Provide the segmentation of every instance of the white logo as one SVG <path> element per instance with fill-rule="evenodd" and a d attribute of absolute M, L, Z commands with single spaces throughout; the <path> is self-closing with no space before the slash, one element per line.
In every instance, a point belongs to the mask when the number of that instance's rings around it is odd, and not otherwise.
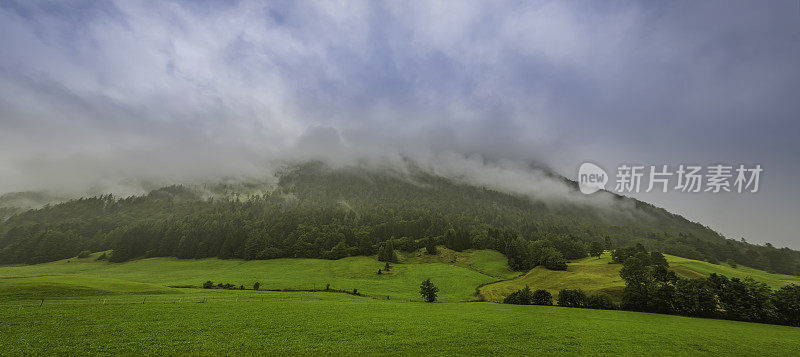
<path fill-rule="evenodd" d="M 595 164 L 586 162 L 580 166 L 578 174 L 578 180 L 580 191 L 585 194 L 591 194 L 601 189 L 604 189 L 606 184 L 608 181 L 608 175 L 604 170 Z"/>
<path fill-rule="evenodd" d="M 658 165 L 645 165 L 623 164 L 617 167 L 614 189 L 610 191 L 621 194 L 659 191 L 665 193 L 671 190 L 696 193 L 704 192 L 715 193 L 758 193 L 760 183 L 760 175 L 764 170 L 760 164 L 749 165 L 739 164 L 738 166 L 719 164 L 707 166 L 705 172 L 703 166 L 682 164 L 678 165 L 676 170 L 666 164 Z M 578 180 L 580 191 L 585 194 L 591 194 L 605 188 L 609 178 L 608 174 L 600 167 L 586 161 L 579 167 Z"/>

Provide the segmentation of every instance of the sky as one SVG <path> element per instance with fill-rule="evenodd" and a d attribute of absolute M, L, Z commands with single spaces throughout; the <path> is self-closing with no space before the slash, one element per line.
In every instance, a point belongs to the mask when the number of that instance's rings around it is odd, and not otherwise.
<path fill-rule="evenodd" d="M 131 182 L 260 177 L 275 157 L 375 155 L 384 152 L 418 153 L 455 162 L 538 162 L 573 180 L 581 163 L 591 161 L 613 173 L 620 164 L 761 164 L 764 169 L 758 194 L 642 193 L 632 195 L 699 222 L 733 238 L 800 249 L 800 195 L 796 183 L 800 173 L 800 8 L 798 0 L 629 2 L 561 1 L 385 1 L 252 2 L 248 1 L 0 1 L 0 192 L 35 190 L 117 190 Z"/>

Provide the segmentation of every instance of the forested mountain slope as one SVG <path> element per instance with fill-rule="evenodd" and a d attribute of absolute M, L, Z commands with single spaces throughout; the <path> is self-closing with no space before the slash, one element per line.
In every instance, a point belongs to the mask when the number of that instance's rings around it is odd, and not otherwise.
<path fill-rule="evenodd" d="M 182 258 L 218 257 L 223 258 L 265 259 L 284 257 L 302 257 L 335 259 L 355 255 L 369 255 L 393 249 L 409 251 L 440 243 L 457 250 L 472 248 L 495 249 L 507 255 L 513 269 L 524 270 L 540 264 L 556 269 L 566 260 L 584 257 L 591 242 L 599 242 L 606 248 L 642 243 L 648 249 L 688 258 L 712 261 L 730 261 L 779 273 L 800 274 L 800 253 L 787 249 L 778 249 L 726 239 L 710 229 L 646 203 L 605 193 L 601 196 L 561 201 L 510 194 L 427 173 L 410 165 L 403 170 L 354 167 L 332 168 L 317 161 L 289 167 L 280 173 L 276 184 L 193 186 L 172 186 L 153 191 L 146 195 L 119 199 L 109 195 L 79 199 L 16 214 L 0 224 L 0 263 L 37 263 L 72 257 L 84 250 L 97 251 L 112 249 L 111 261 L 124 261 L 140 257 L 171 256 Z"/>

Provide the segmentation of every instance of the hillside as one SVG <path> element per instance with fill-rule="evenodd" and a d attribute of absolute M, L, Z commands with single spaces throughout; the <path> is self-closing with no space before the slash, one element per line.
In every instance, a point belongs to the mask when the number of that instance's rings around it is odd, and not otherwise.
<path fill-rule="evenodd" d="M 520 277 L 490 284 L 480 287 L 479 292 L 482 299 L 499 302 L 506 296 L 515 291 L 528 286 L 534 289 L 545 289 L 555 295 L 560 289 L 582 289 L 588 293 L 601 292 L 608 294 L 618 302 L 625 284 L 619 273 L 622 264 L 611 264 L 610 254 L 606 253 L 599 258 L 591 257 L 578 260 L 569 264 L 566 271 L 554 271 L 539 267 L 534 268 Z M 690 278 L 705 277 L 713 273 L 739 278 L 751 277 L 757 281 L 763 282 L 775 289 L 791 284 L 800 284 L 800 277 L 795 276 L 769 273 L 759 270 L 741 266 L 734 268 L 728 265 L 720 264 L 711 264 L 706 262 L 666 255 L 671 270 L 675 271 L 679 277 Z"/>
<path fill-rule="evenodd" d="M 277 258 L 319 258 L 334 259 L 375 254 L 382 246 L 389 245 L 400 251 L 411 252 L 427 245 L 441 244 L 458 251 L 466 249 L 495 249 L 512 259 L 512 268 L 521 272 L 547 261 L 555 263 L 584 258 L 591 242 L 601 242 L 607 249 L 641 243 L 648 249 L 683 257 L 713 262 L 726 261 L 787 274 L 800 274 L 800 252 L 785 249 L 778 249 L 725 239 L 710 229 L 645 203 L 604 193 L 572 200 L 556 201 L 507 193 L 471 184 L 462 179 L 450 179 L 421 170 L 411 163 L 403 170 L 356 167 L 334 168 L 315 162 L 288 167 L 279 173 L 276 185 L 261 183 L 231 186 L 218 184 L 201 187 L 169 186 L 138 197 L 118 198 L 109 195 L 81 199 L 16 214 L 0 224 L 0 264 L 48 262 L 75 256 L 80 251 L 115 251 L 110 260 L 117 262 L 148 257 L 272 259 Z M 531 257 L 526 242 L 534 242 L 535 251 Z"/>
<path fill-rule="evenodd" d="M 399 262 L 386 271 L 385 264 L 372 257 L 350 257 L 334 260 L 295 258 L 264 260 L 222 260 L 214 258 L 187 260 L 172 258 L 149 258 L 122 263 L 111 263 L 97 260 L 100 252 L 86 258 L 72 258 L 44 264 L 0 267 L 0 301 L 102 295 L 158 294 L 182 294 L 190 290 L 170 288 L 176 286 L 189 286 L 198 287 L 207 280 L 251 287 L 257 280 L 264 289 L 322 289 L 328 284 L 335 289 L 349 290 L 356 289 L 362 294 L 382 299 L 419 301 L 418 282 L 430 278 L 441 288 L 440 300 L 447 302 L 483 300 L 498 302 L 511 293 L 526 286 L 536 289 L 546 289 L 555 295 L 561 289 L 581 289 L 589 293 L 601 291 L 610 295 L 618 302 L 624 283 L 619 274 L 621 264 L 611 264 L 608 253 L 599 258 L 590 257 L 569 263 L 566 271 L 553 271 L 539 266 L 525 273 L 515 272 L 508 267 L 506 257 L 494 250 L 470 250 L 456 252 L 440 246 L 438 255 L 425 254 L 424 249 L 414 252 L 400 254 Z M 776 289 L 789 284 L 800 284 L 800 277 L 768 273 L 747 267 L 731 267 L 667 255 L 671 270 L 686 278 L 704 277 L 712 273 L 738 278 L 751 277 Z"/>

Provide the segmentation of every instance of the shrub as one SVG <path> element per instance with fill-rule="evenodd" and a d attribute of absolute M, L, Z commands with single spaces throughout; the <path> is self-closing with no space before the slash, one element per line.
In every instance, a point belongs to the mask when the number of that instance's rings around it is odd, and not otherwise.
<path fill-rule="evenodd" d="M 569 307 L 576 307 L 580 308 L 586 306 L 587 300 L 586 294 L 582 290 L 578 289 L 574 290 L 570 289 L 564 289 L 559 291 L 558 298 L 558 306 Z"/>
<path fill-rule="evenodd" d="M 662 253 L 654 251 L 650 253 L 649 265 L 658 266 L 669 267 L 669 265 Z"/>
<path fill-rule="evenodd" d="M 107 256 L 105 252 L 104 252 L 95 260 L 99 261 L 103 260 L 107 260 Z"/>
<path fill-rule="evenodd" d="M 426 253 L 430 255 L 437 255 L 438 253 L 438 251 L 434 241 L 433 242 L 433 239 L 429 240 L 425 247 L 426 249 Z"/>
<path fill-rule="evenodd" d="M 212 281 L 207 281 L 203 284 L 203 288 L 206 289 L 210 289 L 214 287 L 214 285 Z"/>
<path fill-rule="evenodd" d="M 604 248 L 602 243 L 598 241 L 594 241 L 590 243 L 589 250 L 589 254 L 594 257 L 598 257 L 601 256 L 604 251 Z"/>
<path fill-rule="evenodd" d="M 775 292 L 774 297 L 774 304 L 781 323 L 793 326 L 800 326 L 800 286 L 792 284 L 783 287 Z"/>
<path fill-rule="evenodd" d="M 589 295 L 586 300 L 586 308 L 597 309 L 612 310 L 616 308 L 610 296 L 606 294 L 602 293 L 594 293 L 596 294 Z"/>
<path fill-rule="evenodd" d="M 617 263 L 623 263 L 629 258 L 634 256 L 639 253 L 647 253 L 646 249 L 640 244 L 635 245 L 637 246 L 631 247 L 619 248 L 611 252 L 612 262 Z"/>
<path fill-rule="evenodd" d="M 544 305 L 548 306 L 552 305 L 552 296 L 550 292 L 542 289 L 539 289 L 533 292 L 532 300 L 532 304 L 537 305 Z"/>
<path fill-rule="evenodd" d="M 77 256 L 77 258 L 86 258 L 90 256 L 91 252 L 87 250 L 82 250 Z"/>
<path fill-rule="evenodd" d="M 566 262 L 563 258 L 560 253 L 556 252 L 556 254 L 550 255 L 547 259 L 544 264 L 545 268 L 552 270 L 563 271 L 567 271 L 567 266 Z"/>
<path fill-rule="evenodd" d="M 258 289 L 259 291 L 260 286 L 260 282 L 255 282 L 253 286 L 253 290 L 257 291 Z"/>
<path fill-rule="evenodd" d="M 533 293 L 527 285 L 526 287 L 517 291 L 512 293 L 505 298 L 504 297 L 503 303 L 507 304 L 526 305 L 531 305 L 533 298 Z"/>

